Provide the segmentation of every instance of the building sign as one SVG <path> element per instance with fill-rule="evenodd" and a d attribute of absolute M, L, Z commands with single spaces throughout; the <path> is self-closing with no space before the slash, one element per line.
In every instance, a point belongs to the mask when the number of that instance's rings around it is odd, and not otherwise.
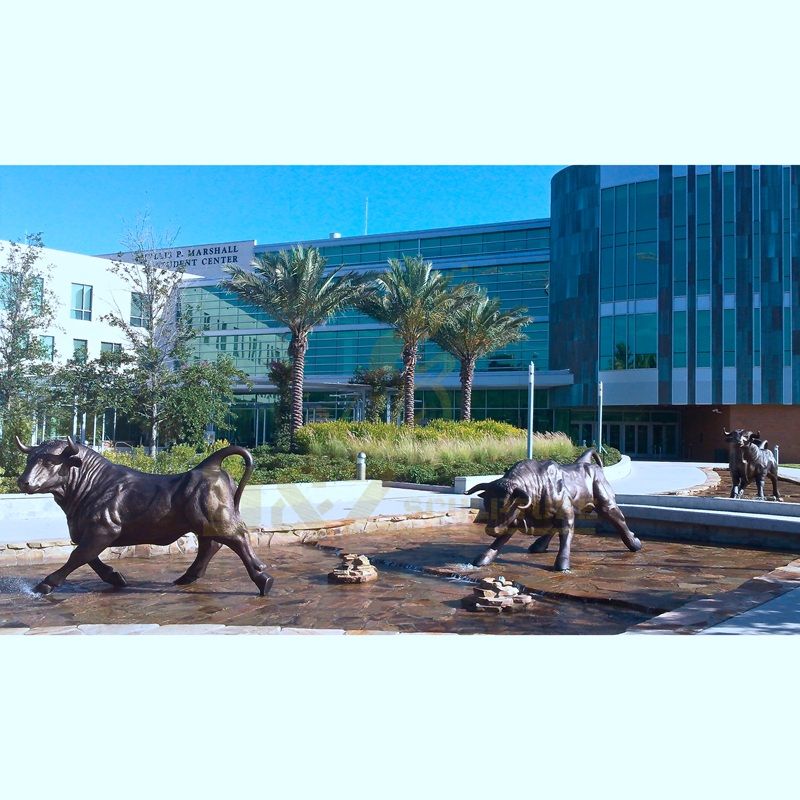
<path fill-rule="evenodd" d="M 166 269 L 179 269 L 187 272 L 187 277 L 195 276 L 218 279 L 226 276 L 224 270 L 226 266 L 249 267 L 253 259 L 255 240 L 172 247 L 148 252 L 148 254 L 155 264 Z M 133 263 L 135 252 L 105 254 L 98 257 Z"/>

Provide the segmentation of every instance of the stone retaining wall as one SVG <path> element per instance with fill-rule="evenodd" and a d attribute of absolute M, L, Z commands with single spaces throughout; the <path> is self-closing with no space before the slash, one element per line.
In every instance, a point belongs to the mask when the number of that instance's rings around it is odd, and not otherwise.
<path fill-rule="evenodd" d="M 478 511 L 468 508 L 459 508 L 443 512 L 421 512 L 403 515 L 380 516 L 354 520 L 339 520 L 316 522 L 307 527 L 277 526 L 273 528 L 253 527 L 248 530 L 248 537 L 253 547 L 258 548 L 313 542 L 326 537 L 354 533 L 394 531 L 400 532 L 404 529 L 468 523 L 473 521 Z M 55 562 L 64 563 L 74 548 L 70 540 L 60 540 L 0 543 L 0 567 Z M 142 545 L 108 548 L 102 555 L 104 562 L 126 557 L 148 557 L 169 554 L 191 553 L 197 551 L 197 536 L 188 533 L 169 546 L 151 545 Z"/>

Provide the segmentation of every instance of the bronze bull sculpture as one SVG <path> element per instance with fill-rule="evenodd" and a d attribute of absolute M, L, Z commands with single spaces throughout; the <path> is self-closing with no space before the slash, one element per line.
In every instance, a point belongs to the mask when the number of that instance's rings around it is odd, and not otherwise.
<path fill-rule="evenodd" d="M 728 445 L 729 463 L 729 468 L 732 485 L 730 498 L 739 498 L 746 482 L 746 464 L 744 460 L 742 449 L 742 443 L 748 441 L 753 431 L 742 429 L 734 429 L 730 431 L 723 427 L 723 432 Z"/>
<path fill-rule="evenodd" d="M 570 567 L 570 554 L 576 514 L 594 511 L 613 526 L 630 551 L 641 550 L 642 543 L 629 529 L 615 499 L 614 493 L 604 475 L 600 459 L 594 450 L 590 448 L 572 465 L 560 465 L 553 461 L 522 460 L 516 463 L 500 478 L 490 483 L 481 483 L 468 490 L 467 495 L 480 491 L 487 519 L 485 532 L 496 538 L 490 547 L 472 563 L 475 567 L 485 566 L 493 562 L 501 548 L 510 540 L 516 530 L 522 528 L 525 532 L 538 526 L 559 528 L 559 548 L 554 567 L 558 571 L 568 571 Z M 538 536 L 528 550 L 532 553 L 546 552 L 554 533 Z"/>
<path fill-rule="evenodd" d="M 779 502 L 783 501 L 778 489 L 777 479 L 778 475 L 778 466 L 774 454 L 767 448 L 768 442 L 760 439 L 760 431 L 749 433 L 739 444 L 742 462 L 742 467 L 736 496 L 742 497 L 745 489 L 750 482 L 755 481 L 757 489 L 757 500 L 765 500 L 764 487 L 766 477 L 770 479 L 772 486 L 774 500 Z"/>
<path fill-rule="evenodd" d="M 147 474 L 112 462 L 87 447 L 75 443 L 72 439 L 49 441 L 36 446 L 26 446 L 16 437 L 17 446 L 28 456 L 25 470 L 18 479 L 19 488 L 26 493 L 51 493 L 66 515 L 71 540 L 76 545 L 64 566 L 49 575 L 34 588 L 37 593 L 47 594 L 58 588 L 76 568 L 88 564 L 103 581 L 120 588 L 127 585 L 123 576 L 98 558 L 106 548 L 144 544 L 169 545 L 185 534 L 193 531 L 199 540 L 196 559 L 175 584 L 189 584 L 203 576 L 211 559 L 224 543 L 242 559 L 249 576 L 264 597 L 274 582 L 252 550 L 246 535 L 246 527 L 239 513 L 239 505 L 243 490 L 253 471 L 253 460 L 249 451 L 237 446 L 228 446 L 214 453 L 189 471 L 174 475 Z M 222 460 L 231 455 L 240 455 L 247 466 L 238 487 L 221 467 Z"/>

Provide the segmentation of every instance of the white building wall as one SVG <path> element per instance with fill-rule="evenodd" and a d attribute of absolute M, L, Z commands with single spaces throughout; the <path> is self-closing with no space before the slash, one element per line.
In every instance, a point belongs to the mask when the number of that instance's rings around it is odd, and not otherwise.
<path fill-rule="evenodd" d="M 109 271 L 109 262 L 105 259 L 46 248 L 39 263 L 50 265 L 51 269 L 45 285 L 51 291 L 56 307 L 56 313 L 52 327 L 39 333 L 54 336 L 55 356 L 54 361 L 62 362 L 73 356 L 75 339 L 87 340 L 88 358 L 97 358 L 101 351 L 101 342 L 117 343 L 126 346 L 125 338 L 121 330 L 102 320 L 103 315 L 114 313 L 129 319 L 131 307 L 131 292 L 124 281 Z M 92 309 L 91 320 L 78 320 L 71 317 L 72 284 L 92 285 Z"/>
<path fill-rule="evenodd" d="M 54 336 L 55 361 L 62 363 L 74 355 L 74 339 L 87 340 L 88 358 L 96 358 L 100 355 L 102 342 L 122 344 L 123 350 L 127 344 L 122 331 L 101 318 L 112 313 L 129 320 L 131 308 L 131 292 L 128 284 L 108 269 L 111 265 L 108 259 L 47 248 L 43 248 L 38 266 L 50 266 L 45 282 L 46 288 L 51 292 L 55 307 L 54 323 L 46 329 L 42 328 L 38 334 Z M 92 286 L 92 309 L 91 320 L 73 319 L 71 315 L 72 283 Z M 0 270 L 4 262 L 3 251 L 0 249 Z M 0 247 L 6 249 L 8 242 L 0 241 Z"/>

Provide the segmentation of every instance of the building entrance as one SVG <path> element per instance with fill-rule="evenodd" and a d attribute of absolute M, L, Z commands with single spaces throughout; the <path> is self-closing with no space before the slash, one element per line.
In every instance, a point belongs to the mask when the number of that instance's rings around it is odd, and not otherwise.
<path fill-rule="evenodd" d="M 678 458 L 678 416 L 672 412 L 622 411 L 615 409 L 608 411 L 604 418 L 602 440 L 604 444 L 615 448 L 632 457 L 639 458 Z M 591 446 L 597 444 L 597 426 L 596 413 L 584 411 L 573 411 L 571 415 L 569 432 L 573 442 L 581 446 Z"/>

